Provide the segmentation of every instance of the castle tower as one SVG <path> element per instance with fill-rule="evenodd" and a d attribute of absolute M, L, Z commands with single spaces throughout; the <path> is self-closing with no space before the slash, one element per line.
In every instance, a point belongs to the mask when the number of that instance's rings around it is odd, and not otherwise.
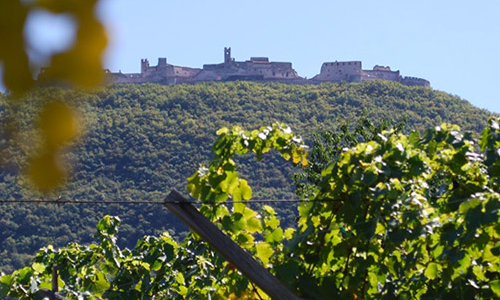
<path fill-rule="evenodd" d="M 231 64 L 232 61 L 231 56 L 231 49 L 230 47 L 226 48 L 225 46 L 224 51 L 224 64 L 228 65 Z"/>
<path fill-rule="evenodd" d="M 149 66 L 149 62 L 148 59 L 141 59 L 141 74 L 143 74 L 144 76 L 145 72 L 146 74 L 148 70 L 150 65 Z"/>
<path fill-rule="evenodd" d="M 158 65 L 157 67 L 158 71 L 163 70 L 165 70 L 167 66 L 167 59 L 165 58 L 159 58 L 158 61 Z"/>

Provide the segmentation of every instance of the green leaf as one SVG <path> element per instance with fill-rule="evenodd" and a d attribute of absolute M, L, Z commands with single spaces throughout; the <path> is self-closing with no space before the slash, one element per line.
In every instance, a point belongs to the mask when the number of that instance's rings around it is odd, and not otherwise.
<path fill-rule="evenodd" d="M 226 192 L 229 194 L 233 194 L 234 190 L 239 184 L 239 180 L 237 172 L 232 171 L 228 171 L 226 172 L 225 173 L 225 180 L 224 180 L 217 186 L 222 190 L 220 191 Z"/>
<path fill-rule="evenodd" d="M 471 198 L 461 203 L 459 207 L 459 212 L 463 214 L 464 214 L 470 209 L 477 207 L 481 202 L 482 201 L 476 198 Z"/>
<path fill-rule="evenodd" d="M 495 255 L 491 252 L 492 248 L 491 245 L 489 245 L 483 248 L 483 250 L 482 255 L 483 253 L 482 259 L 487 262 L 495 263 L 499 261 L 500 259 L 499 257 Z"/>
<path fill-rule="evenodd" d="M 13 276 L 11 275 L 5 275 L 1 277 L 0 278 L 0 298 L 5 298 L 8 293 L 11 287 Z"/>
<path fill-rule="evenodd" d="M 273 254 L 274 252 L 270 245 L 268 243 L 264 242 L 260 241 L 262 242 L 258 242 L 256 246 L 256 256 L 262 261 L 264 265 L 267 265 L 269 263 L 269 259 Z"/>
<path fill-rule="evenodd" d="M 216 135 L 220 136 L 221 135 L 225 134 L 229 132 L 229 129 L 226 127 L 222 127 L 224 128 L 220 128 L 216 133 Z"/>
<path fill-rule="evenodd" d="M 242 196 L 243 199 L 248 200 L 252 198 L 252 190 L 250 186 L 248 185 L 247 181 L 242 179 L 241 181 L 240 179 L 240 188 Z"/>
<path fill-rule="evenodd" d="M 39 273 L 43 273 L 44 272 L 46 268 L 43 264 L 35 262 L 35 263 L 32 264 L 32 266 L 33 270 Z"/>
<path fill-rule="evenodd" d="M 246 219 L 249 220 L 253 218 L 257 217 L 258 213 L 251 209 L 246 206 L 246 204 L 245 203 L 245 207 L 243 211 L 243 214 Z"/>
<path fill-rule="evenodd" d="M 239 213 L 243 214 L 246 208 L 246 204 L 245 203 L 241 203 L 237 202 L 238 203 L 234 203 L 233 208 L 235 213 Z"/>
<path fill-rule="evenodd" d="M 242 196 L 241 189 L 238 187 L 234 187 L 231 192 L 232 196 L 234 201 L 240 201 L 242 200 Z"/>
<path fill-rule="evenodd" d="M 186 296 L 189 290 L 188 289 L 188 288 L 182 285 L 178 287 L 178 293 L 183 296 Z"/>
<path fill-rule="evenodd" d="M 371 286 L 373 287 L 377 287 L 378 283 L 378 279 L 377 274 L 373 272 L 369 272 L 368 274 L 368 278 Z"/>
<path fill-rule="evenodd" d="M 238 244 L 248 248 L 254 245 L 254 236 L 248 233 L 241 233 L 236 236 L 236 240 L 238 243 Z"/>
<path fill-rule="evenodd" d="M 477 278 L 478 279 L 482 281 L 486 280 L 485 274 L 482 268 L 482 266 L 478 265 L 474 265 L 472 269 L 474 274 Z"/>
<path fill-rule="evenodd" d="M 233 216 L 233 223 L 232 227 L 233 229 L 233 233 L 243 230 L 245 230 L 247 225 L 247 221 L 241 213 L 234 213 Z"/>
<path fill-rule="evenodd" d="M 494 280 L 489 283 L 491 289 L 495 294 L 495 295 L 500 297 L 500 280 Z"/>
<path fill-rule="evenodd" d="M 185 279 L 182 273 L 178 273 L 175 278 L 176 282 L 181 285 L 184 285 L 185 283 Z"/>
<path fill-rule="evenodd" d="M 161 261 L 157 260 L 158 261 L 155 261 L 151 267 L 152 272 L 153 271 L 157 271 L 160 270 L 163 264 Z"/>
<path fill-rule="evenodd" d="M 246 230 L 251 233 L 260 232 L 263 230 L 260 220 L 256 218 L 252 218 L 247 221 L 247 226 Z"/>
<path fill-rule="evenodd" d="M 291 228 L 287 228 L 285 231 L 284 235 L 287 240 L 288 240 L 292 239 L 294 232 L 295 234 L 295 229 Z"/>
<path fill-rule="evenodd" d="M 100 272 L 96 274 L 96 277 L 94 281 L 90 291 L 94 294 L 100 294 L 109 288 L 110 286 L 109 282 L 106 279 L 104 274 Z"/>
<path fill-rule="evenodd" d="M 17 276 L 18 277 L 20 282 L 24 284 L 28 284 L 31 276 L 33 275 L 33 271 L 31 268 L 27 267 L 24 268 L 18 271 Z"/>
<path fill-rule="evenodd" d="M 263 207 L 262 205 L 262 209 L 269 215 L 273 215 L 274 216 L 276 214 L 274 208 L 268 205 L 264 205 Z"/>
<path fill-rule="evenodd" d="M 420 138 L 420 136 L 419 131 L 416 131 L 412 132 L 409 136 L 409 143 L 415 146 L 419 142 Z"/>
<path fill-rule="evenodd" d="M 281 228 L 276 228 L 272 233 L 273 240 L 279 243 L 281 243 L 282 242 L 284 237 L 283 233 L 283 229 Z"/>
<path fill-rule="evenodd" d="M 280 222 L 277 218 L 273 216 L 273 217 L 266 218 L 264 221 L 266 227 L 271 229 L 273 230 L 277 228 L 280 224 Z"/>
<path fill-rule="evenodd" d="M 438 264 L 432 262 L 430 263 L 429 263 L 425 271 L 424 275 L 431 280 L 434 280 L 438 275 Z"/>

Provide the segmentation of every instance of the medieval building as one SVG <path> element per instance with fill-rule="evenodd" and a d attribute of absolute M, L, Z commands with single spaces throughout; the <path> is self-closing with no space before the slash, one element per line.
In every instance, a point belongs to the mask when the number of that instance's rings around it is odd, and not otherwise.
<path fill-rule="evenodd" d="M 363 70 L 361 61 L 336 62 L 328 62 L 323 64 L 321 68 L 320 73 L 311 79 L 312 81 L 325 82 L 358 82 L 372 80 L 385 80 L 399 82 L 406 85 L 413 86 L 423 86 L 430 87 L 430 82 L 422 78 L 410 77 L 402 77 L 399 71 L 392 71 L 389 66 L 380 66 L 376 65 L 372 70 Z"/>
<path fill-rule="evenodd" d="M 410 86 L 430 86 L 430 82 L 424 79 L 413 77 L 402 77 L 399 71 L 392 71 L 390 67 L 376 66 L 371 70 L 363 70 L 361 61 L 331 62 L 323 63 L 319 74 L 309 80 L 300 77 L 289 62 L 272 62 L 266 57 L 253 57 L 245 61 L 237 61 L 231 57 L 231 48 L 224 48 L 224 62 L 217 64 L 205 64 L 202 69 L 177 66 L 168 64 L 166 58 L 159 58 L 157 66 L 151 66 L 147 59 L 141 59 L 141 73 L 114 73 L 107 70 L 108 81 L 118 83 L 155 83 L 164 84 L 193 83 L 211 81 L 232 81 L 239 80 L 265 82 L 272 81 L 286 83 L 315 84 L 325 82 L 358 82 L 370 80 L 386 80 L 398 82 Z"/>
<path fill-rule="evenodd" d="M 261 81 L 265 80 L 269 81 L 276 80 L 298 80 L 302 79 L 292 67 L 292 63 L 286 62 L 270 62 L 267 57 L 251 57 L 250 60 L 244 61 L 236 61 L 231 56 L 231 48 L 224 48 L 224 62 L 219 64 L 208 64 L 204 65 L 200 73 L 194 77 L 194 81 L 220 81 L 243 80 L 254 80 Z"/>

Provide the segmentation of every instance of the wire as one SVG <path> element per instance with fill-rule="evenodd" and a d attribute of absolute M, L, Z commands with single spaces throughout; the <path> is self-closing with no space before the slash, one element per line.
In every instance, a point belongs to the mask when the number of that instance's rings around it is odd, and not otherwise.
<path fill-rule="evenodd" d="M 136 201 L 114 200 L 70 200 L 58 199 L 54 200 L 50 199 L 0 199 L 0 203 L 43 203 L 66 204 L 162 204 L 166 201 L 146 201 L 142 200 Z"/>
<path fill-rule="evenodd" d="M 76 199 L 72 200 L 64 199 L 54 199 L 0 199 L 0 203 L 42 203 L 65 204 L 163 204 L 167 203 L 180 204 L 210 204 L 239 203 L 253 204 L 254 203 L 289 203 L 312 202 L 341 202 L 341 200 L 331 199 L 263 199 L 241 200 L 228 200 L 219 202 L 209 201 L 178 201 L 164 200 L 160 201 L 150 200 L 149 201 L 143 200 L 134 201 L 118 200 L 80 200 Z"/>
<path fill-rule="evenodd" d="M 0 203 L 42 203 L 65 204 L 163 204 L 167 203 L 178 204 L 190 204 L 194 205 L 201 204 L 215 204 L 213 205 L 226 204 L 243 203 L 247 204 L 262 203 L 293 203 L 316 202 L 344 202 L 343 200 L 335 199 L 263 199 L 241 200 L 228 200 L 219 202 L 211 201 L 183 201 L 161 200 L 139 200 L 135 201 L 119 200 L 83 200 L 75 199 L 71 200 L 58 198 L 59 199 L 0 199 Z M 468 199 L 459 199 L 443 203 L 445 205 L 451 205 L 465 201 Z M 433 206 L 430 207 L 425 209 L 433 208 Z M 420 210 L 412 210 L 416 212 Z"/>

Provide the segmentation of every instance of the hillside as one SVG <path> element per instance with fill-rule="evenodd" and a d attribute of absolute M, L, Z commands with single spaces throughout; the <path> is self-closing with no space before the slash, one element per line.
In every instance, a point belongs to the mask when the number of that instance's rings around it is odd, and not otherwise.
<path fill-rule="evenodd" d="M 336 128 L 344 120 L 355 120 L 365 112 L 371 120 L 408 118 L 408 129 L 420 129 L 446 122 L 458 124 L 464 129 L 478 133 L 483 129 L 490 113 L 476 108 L 460 98 L 428 88 L 403 86 L 397 83 L 373 81 L 356 84 L 294 85 L 274 84 L 262 84 L 243 82 L 166 86 L 150 84 L 140 85 L 112 85 L 90 93 L 54 88 L 41 89 L 28 96 L 19 117 L 28 145 L 30 137 L 36 138 L 36 133 L 30 127 L 34 120 L 33 112 L 39 98 L 66 99 L 81 110 L 86 129 L 85 137 L 67 156 L 73 163 L 74 173 L 68 185 L 54 196 L 77 200 L 160 200 L 174 188 L 185 194 L 185 179 L 195 172 L 199 164 L 208 162 L 216 130 L 224 126 L 240 125 L 250 130 L 278 121 L 287 123 L 307 140 L 314 131 Z M 119 243 L 131 247 L 138 238 L 146 234 L 156 234 L 165 230 L 180 232 L 186 229 L 178 224 L 176 219 L 157 206 L 135 204 L 104 206 L 95 204 L 63 205 L 21 204 L 10 205 L 0 204 L 2 213 L 0 220 L 0 270 L 7 272 L 24 264 L 29 255 L 42 246 L 49 244 L 60 246 L 72 241 L 84 243 L 91 240 L 97 221 L 106 214 L 119 215 L 123 221 Z M 294 196 L 290 176 L 293 171 L 271 156 L 260 163 L 243 157 L 239 168 L 254 189 L 254 198 L 288 198 Z M 12 199 L 38 197 L 25 189 L 26 184 L 16 171 L 6 167 L 0 175 L 0 197 Z M 15 160 L 25 161 L 27 151 L 24 146 L 10 147 L 6 150 L 16 154 Z M 2 120 L 5 120 L 5 108 L 2 103 Z"/>

